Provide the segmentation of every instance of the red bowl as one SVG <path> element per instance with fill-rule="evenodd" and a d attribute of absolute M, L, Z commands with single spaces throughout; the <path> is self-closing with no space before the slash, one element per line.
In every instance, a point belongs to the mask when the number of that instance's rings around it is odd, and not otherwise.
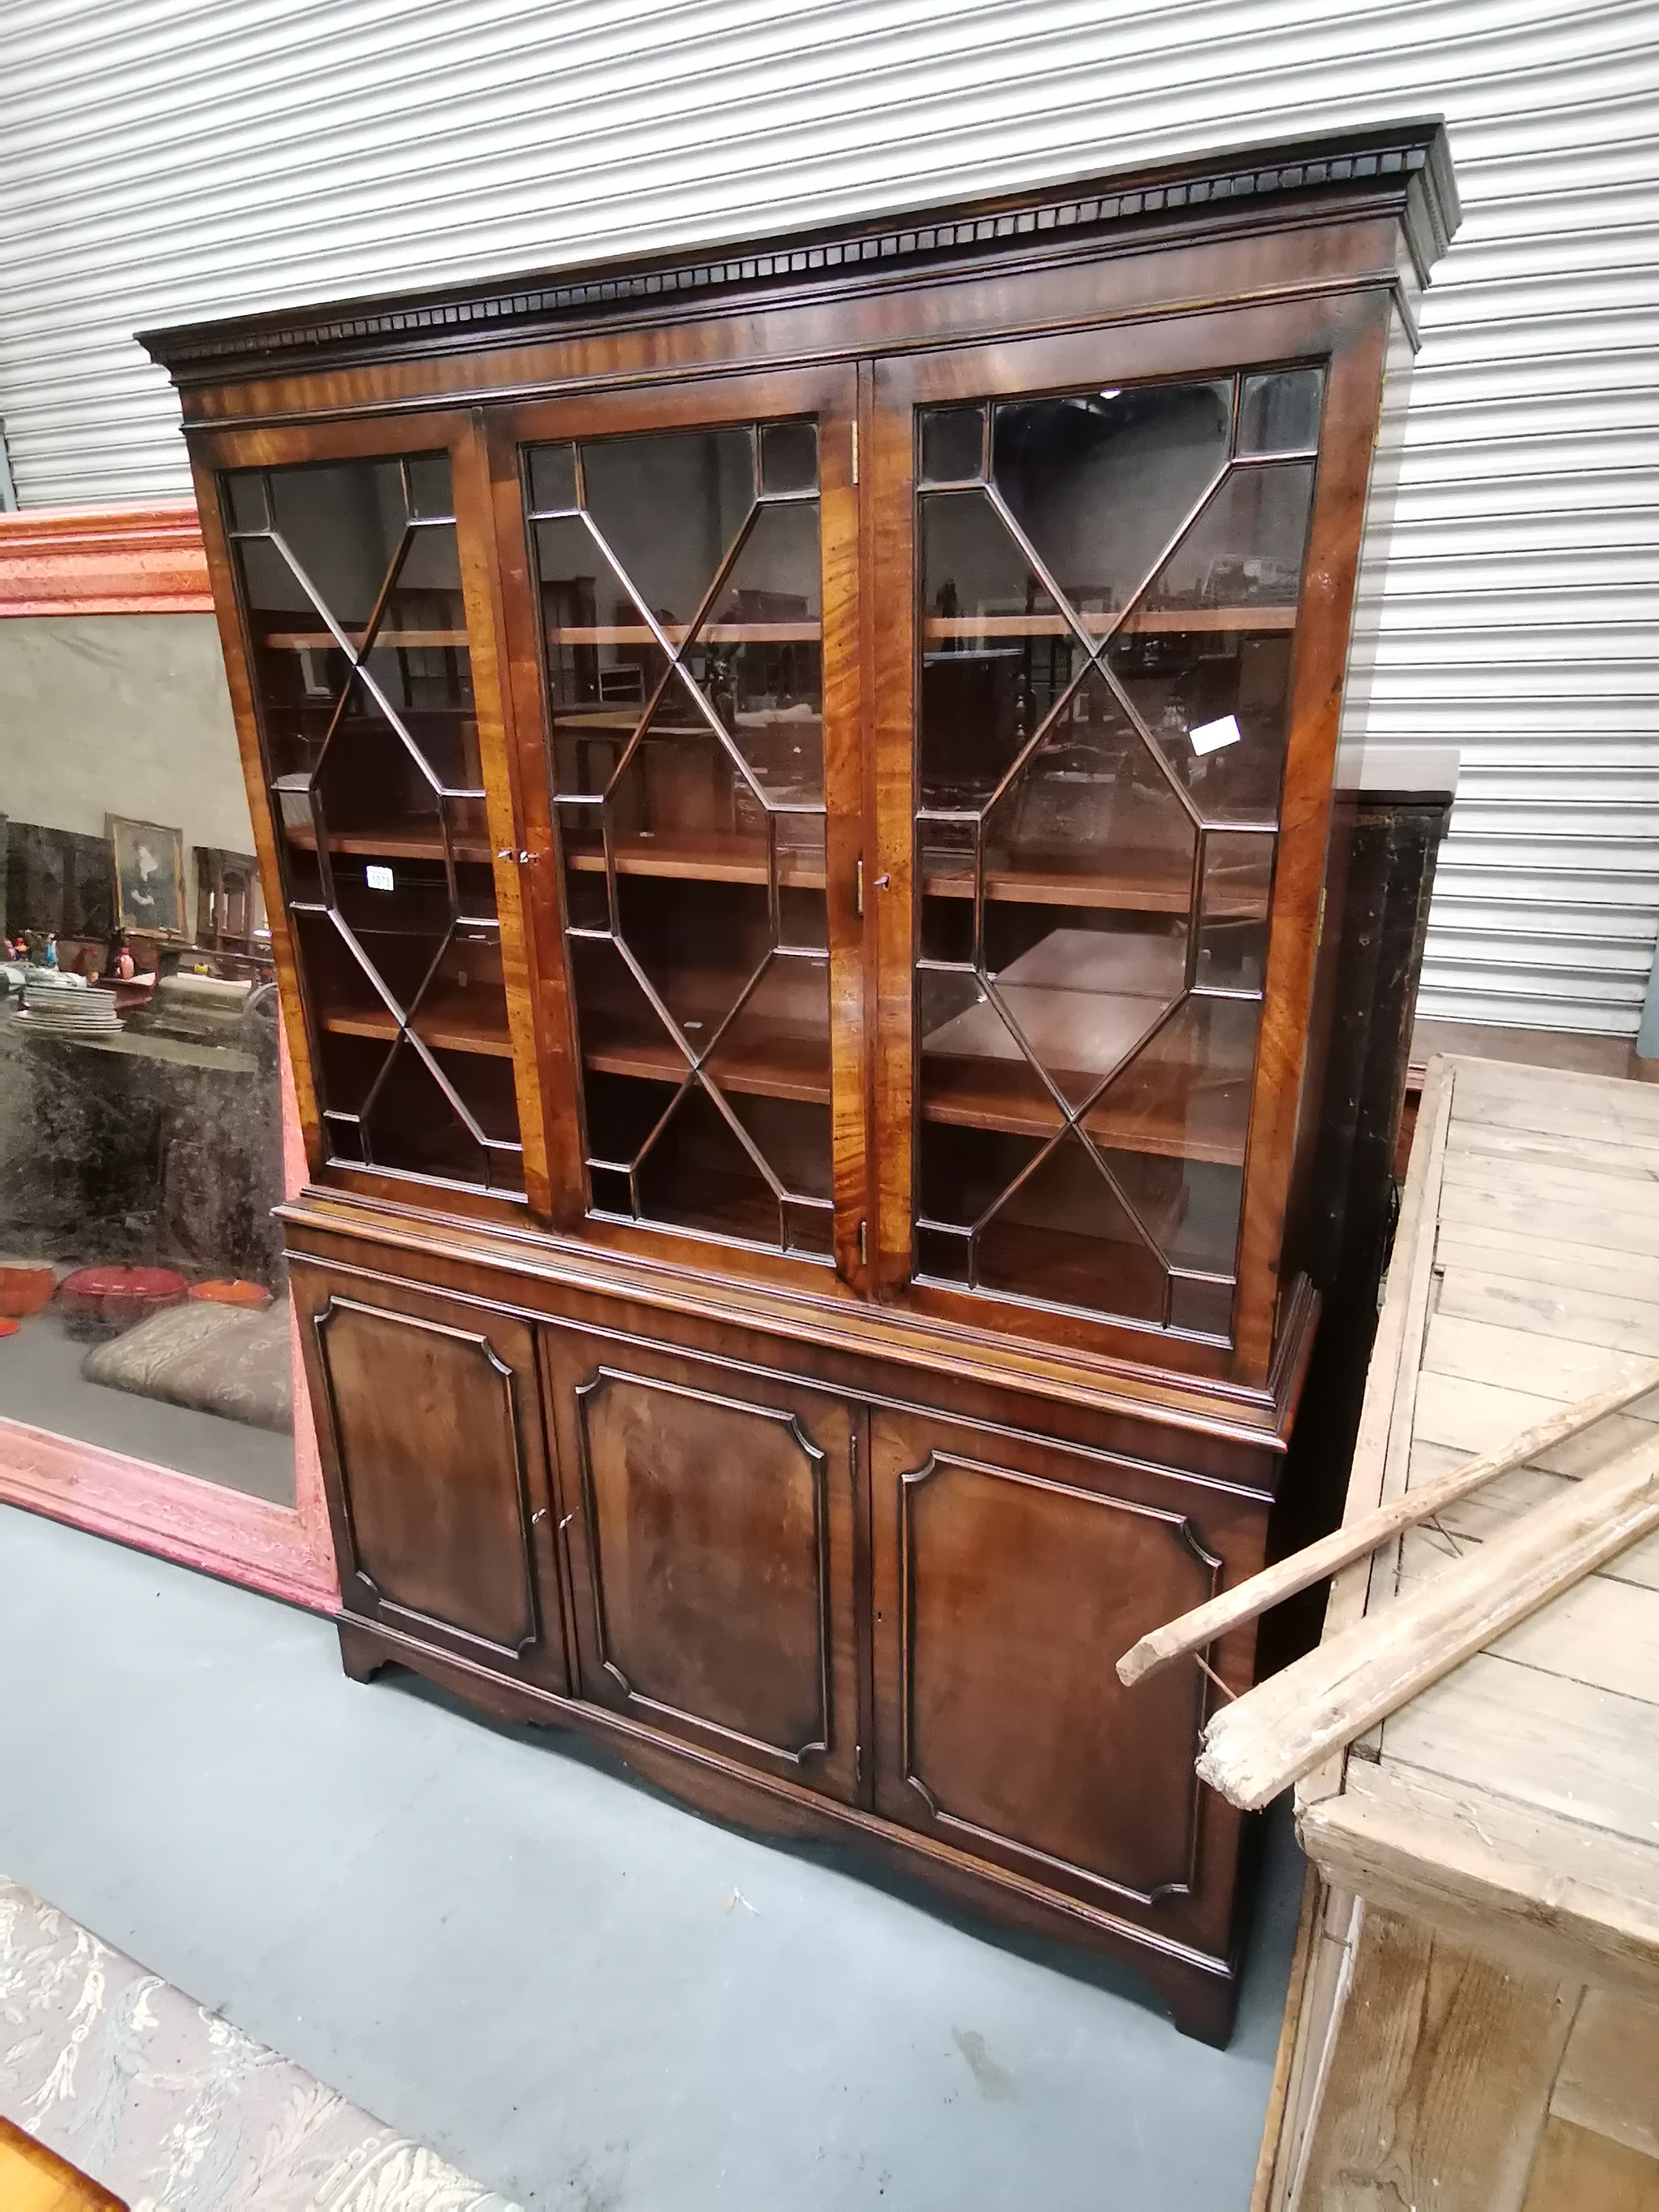
<path fill-rule="evenodd" d="M 109 1328 L 125 1328 L 159 1310 L 185 1301 L 190 1288 L 184 1277 L 170 1270 L 140 1267 L 92 1266 L 72 1273 L 58 1288 L 58 1302 L 67 1317 Z"/>

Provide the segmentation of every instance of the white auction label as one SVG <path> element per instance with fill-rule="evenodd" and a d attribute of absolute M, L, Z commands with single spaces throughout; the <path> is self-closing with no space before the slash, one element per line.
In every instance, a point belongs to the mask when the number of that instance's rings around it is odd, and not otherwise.
<path fill-rule="evenodd" d="M 394 877 L 392 868 L 380 864 L 369 863 L 366 868 L 366 879 L 368 889 L 389 892 L 394 889 Z"/>
<path fill-rule="evenodd" d="M 1194 753 L 1202 757 L 1241 741 L 1242 734 L 1235 716 L 1228 715 L 1193 728 L 1188 733 Z"/>

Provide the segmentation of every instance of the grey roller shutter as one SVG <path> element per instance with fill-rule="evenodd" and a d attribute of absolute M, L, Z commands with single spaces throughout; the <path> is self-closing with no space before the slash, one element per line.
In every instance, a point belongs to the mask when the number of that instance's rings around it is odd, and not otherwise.
<path fill-rule="evenodd" d="M 1449 1017 L 1633 1032 L 1659 913 L 1659 308 L 1653 280 L 1659 234 L 1659 12 L 1646 0 L 1409 0 L 1338 9 L 1308 0 L 9 0 L 5 11 L 5 141 L 0 155 L 0 402 L 23 504 L 105 506 L 179 497 L 187 487 L 171 393 L 129 337 L 140 326 L 719 238 L 1406 112 L 1445 112 L 1468 214 L 1431 296 L 1408 432 L 1396 557 L 1360 614 L 1355 672 L 1378 736 L 1461 745 L 1464 777 L 1431 920 L 1423 1009 Z"/>

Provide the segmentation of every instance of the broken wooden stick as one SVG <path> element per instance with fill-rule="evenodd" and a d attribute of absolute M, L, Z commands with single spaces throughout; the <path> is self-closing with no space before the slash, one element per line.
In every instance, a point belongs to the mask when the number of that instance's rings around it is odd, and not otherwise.
<path fill-rule="evenodd" d="M 1644 1363 L 1615 1385 L 1550 1415 L 1496 1451 L 1480 1455 L 1364 1516 L 1145 1636 L 1119 1659 L 1116 1672 L 1130 1686 L 1183 1656 L 1201 1650 L 1224 1632 L 1253 1620 L 1284 1600 L 1373 1551 L 1407 1528 L 1431 1518 L 1486 1484 L 1659 1388 L 1659 1359 Z"/>
<path fill-rule="evenodd" d="M 1413 1591 L 1387 1604 L 1211 1717 L 1196 1768 L 1200 1778 L 1244 1809 L 1258 1810 L 1330 1753 L 1348 1744 L 1503 1633 L 1655 1528 L 1659 1528 L 1659 1435 L 1519 1518 Z"/>

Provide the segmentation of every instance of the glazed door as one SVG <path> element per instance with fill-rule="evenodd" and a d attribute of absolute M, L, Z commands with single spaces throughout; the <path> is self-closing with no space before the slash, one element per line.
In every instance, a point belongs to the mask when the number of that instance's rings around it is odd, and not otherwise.
<path fill-rule="evenodd" d="M 628 1342 L 546 1330 L 544 1339 L 559 1450 L 561 1515 L 572 1580 L 580 1693 L 659 1732 L 848 1801 L 857 1795 L 860 1770 L 854 1567 L 860 1417 L 844 1402 L 799 1384 Z"/>
<path fill-rule="evenodd" d="M 837 369 L 615 392 L 514 410 L 491 430 L 526 784 L 551 781 L 551 819 L 531 836 L 545 971 L 561 973 L 568 1004 L 546 1006 L 552 1109 L 574 1214 L 597 1241 L 699 1250 L 702 1264 L 855 1268 L 864 1199 L 865 1076 L 858 866 L 860 811 L 852 371 Z"/>
<path fill-rule="evenodd" d="M 1381 352 L 1354 356 L 1331 308 L 1235 313 L 878 364 L 872 441 L 883 854 L 881 1106 L 884 1273 L 919 1302 L 965 1318 L 997 1300 L 1000 1324 L 1044 1332 L 1158 1331 L 1179 1363 L 1225 1369 L 1234 1345 L 1264 1373 L 1319 908 L 1337 698 Z"/>
<path fill-rule="evenodd" d="M 873 1565 L 877 1811 L 1111 1912 L 1126 1913 L 1214 1952 L 1224 1952 L 1238 1814 L 1197 1784 L 1193 1769 L 1209 1686 L 1197 1668 L 1178 1668 L 1126 1691 L 1113 1662 L 1140 1635 L 1260 1565 L 1267 1504 L 1162 1476 L 1147 1468 L 911 1414 L 876 1413 L 872 1420 L 872 1553 Z M 1236 1692 L 1249 1684 L 1252 1638 L 1246 1631 L 1209 1656 Z"/>
<path fill-rule="evenodd" d="M 313 1166 L 546 1204 L 539 1097 L 528 1006 L 508 986 L 523 967 L 512 801 L 507 789 L 486 560 L 488 507 L 463 420 L 436 414 L 411 421 L 216 434 L 195 441 L 198 501 L 213 567 L 234 586 L 218 598 L 277 961 L 301 1075 L 301 1097 Z"/>
<path fill-rule="evenodd" d="M 344 1607 L 436 1650 L 562 1691 L 567 1677 L 540 1390 L 531 1331 L 511 1316 L 378 1282 L 370 1287 L 296 1265 L 292 1278 L 311 1394 L 318 1418 Z"/>

